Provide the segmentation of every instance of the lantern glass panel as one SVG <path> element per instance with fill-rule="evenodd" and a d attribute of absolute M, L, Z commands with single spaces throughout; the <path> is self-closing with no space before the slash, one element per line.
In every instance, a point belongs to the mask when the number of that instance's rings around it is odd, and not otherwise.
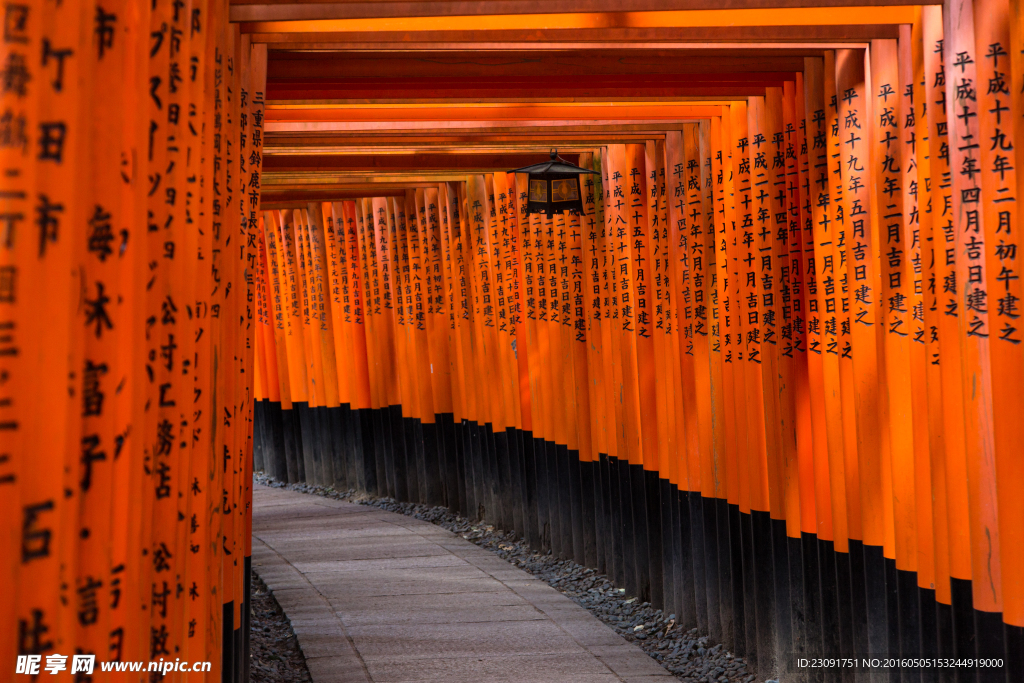
<path fill-rule="evenodd" d="M 534 202 L 548 202 L 548 189 L 546 180 L 539 180 L 531 179 L 529 183 L 529 201 Z"/>
<path fill-rule="evenodd" d="M 579 192 L 578 181 L 575 177 L 570 179 L 552 180 L 552 202 L 559 202 L 575 201 L 579 200 Z"/>

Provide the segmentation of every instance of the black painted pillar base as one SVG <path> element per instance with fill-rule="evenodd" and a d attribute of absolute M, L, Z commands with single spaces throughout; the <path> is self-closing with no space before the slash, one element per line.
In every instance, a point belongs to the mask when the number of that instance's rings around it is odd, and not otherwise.
<path fill-rule="evenodd" d="M 523 483 L 523 460 L 522 437 L 521 431 L 513 427 L 506 427 L 506 437 L 508 444 L 508 503 L 511 514 L 511 523 L 517 539 L 522 539 L 526 537 L 525 526 Z"/>
<path fill-rule="evenodd" d="M 659 489 L 660 526 L 663 557 L 662 568 L 662 599 L 664 603 L 663 612 L 676 615 L 677 623 L 681 623 L 679 617 L 681 609 L 676 583 L 676 573 L 678 561 L 678 549 L 675 540 L 677 527 L 677 521 L 673 512 L 673 486 L 668 479 L 658 479 Z"/>
<path fill-rule="evenodd" d="M 648 601 L 655 607 L 662 610 L 665 606 L 664 575 L 664 548 L 662 532 L 662 514 L 660 480 L 656 471 L 642 469 L 641 473 L 643 478 L 647 547 L 648 590 L 649 594 Z"/>
<path fill-rule="evenodd" d="M 443 466 L 441 456 L 443 445 L 443 428 L 437 423 L 422 423 L 424 474 L 421 484 L 424 491 L 426 504 L 433 506 L 444 506 L 444 478 L 447 468 Z"/>
<path fill-rule="evenodd" d="M 717 542 L 718 540 L 717 511 L 714 499 L 701 496 L 701 511 L 703 518 L 703 537 L 704 543 L 703 550 L 705 558 L 705 573 L 708 619 L 708 633 L 714 641 L 721 642 L 722 638 L 719 558 Z"/>
<path fill-rule="evenodd" d="M 320 462 L 319 473 L 320 479 L 319 484 L 323 486 L 334 486 L 334 448 L 332 442 L 332 433 L 333 427 L 332 423 L 331 408 L 325 406 L 321 406 L 316 409 L 318 426 Z"/>
<path fill-rule="evenodd" d="M 618 457 L 608 456 L 605 463 L 605 469 L 603 473 L 609 519 L 609 534 L 610 538 L 608 568 L 613 582 L 620 586 L 625 586 L 625 567 L 622 534 L 623 527 L 622 518 L 620 481 L 618 463 Z"/>
<path fill-rule="evenodd" d="M 564 455 L 564 465 L 568 482 L 570 513 L 569 520 L 572 530 L 572 538 L 571 557 L 577 564 L 585 565 L 585 542 L 583 516 L 583 506 L 581 464 L 578 450 L 572 450 L 566 449 Z"/>
<path fill-rule="evenodd" d="M 721 623 L 722 641 L 729 649 L 735 652 L 736 633 L 734 587 L 734 562 L 732 557 L 731 514 L 730 505 L 726 499 L 716 499 L 714 508 L 716 519 L 718 557 L 720 616 Z"/>
<path fill-rule="evenodd" d="M 539 510 L 540 500 L 538 490 L 536 454 L 536 444 L 538 439 L 534 438 L 531 431 L 523 431 L 521 435 L 523 454 L 523 500 L 525 517 L 524 522 L 527 543 L 532 548 L 538 551 L 542 548 Z"/>
<path fill-rule="evenodd" d="M 548 476 L 548 459 L 547 442 L 543 439 L 535 437 L 533 441 L 533 445 L 537 507 L 537 529 L 539 537 L 539 548 L 542 553 L 552 552 L 551 529 L 551 516 L 550 495 L 551 482 Z"/>
<path fill-rule="evenodd" d="M 267 419 L 267 433 L 269 452 L 265 453 L 266 463 L 275 478 L 281 481 L 288 481 L 287 450 L 283 421 L 283 411 L 280 402 L 270 402 L 264 415 Z"/>
<path fill-rule="evenodd" d="M 578 461 L 581 494 L 583 545 L 584 565 L 596 569 L 598 565 L 598 542 L 596 502 L 595 495 L 595 476 L 596 472 L 595 463 L 591 461 Z"/>
<path fill-rule="evenodd" d="M 238 683 L 249 683 L 251 671 L 251 661 L 250 657 L 251 647 L 251 591 L 252 563 L 251 556 L 245 556 L 244 561 L 244 589 L 245 601 L 241 609 L 242 624 L 241 628 L 242 636 L 242 646 L 239 655 L 242 664 Z"/>
<path fill-rule="evenodd" d="M 235 653 L 234 624 L 234 605 L 232 601 L 222 604 L 222 640 L 221 663 L 221 673 L 222 683 L 236 683 L 237 675 L 235 669 L 236 657 Z"/>

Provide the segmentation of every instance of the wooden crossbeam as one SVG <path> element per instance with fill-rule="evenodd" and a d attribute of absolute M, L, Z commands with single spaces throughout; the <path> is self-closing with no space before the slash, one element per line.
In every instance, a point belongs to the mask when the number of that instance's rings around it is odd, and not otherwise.
<path fill-rule="evenodd" d="M 707 9 L 707 3 L 702 0 L 630 0 L 627 13 L 622 12 L 624 3 L 619 0 L 554 0 L 550 2 L 540 0 L 446 1 L 431 0 L 383 2 L 323 2 L 297 3 L 290 0 L 231 0 L 230 21 L 241 22 L 293 21 L 299 20 L 444 17 L 457 14 L 462 16 L 539 14 L 546 13 L 569 13 L 650 14 L 665 12 Z M 729 10 L 795 8 L 843 8 L 854 4 L 849 0 L 722 0 L 716 7 Z M 933 0 L 868 0 L 857 5 L 887 7 L 906 5 L 939 4 Z"/>
<path fill-rule="evenodd" d="M 904 16 L 900 14 L 891 21 L 854 22 L 833 24 L 789 25 L 765 27 L 760 25 L 644 27 L 623 28 L 618 27 L 552 29 L 524 29 L 480 31 L 474 30 L 400 31 L 342 31 L 316 26 L 307 31 L 291 31 L 280 22 L 271 23 L 243 24 L 254 42 L 293 47 L 316 45 L 316 49 L 345 50 L 377 50 L 432 49 L 456 50 L 461 49 L 486 50 L 521 49 L 542 43 L 569 43 L 578 48 L 585 48 L 594 43 L 618 44 L 622 47 L 634 47 L 638 43 L 650 43 L 655 48 L 658 43 L 757 42 L 806 42 L 810 41 L 857 42 L 883 37 L 896 37 Z"/>
<path fill-rule="evenodd" d="M 374 170 L 383 172 L 414 169 L 425 170 L 471 170 L 478 172 L 512 169 L 546 161 L 548 154 L 501 154 L 485 153 L 481 154 L 393 154 L 389 155 L 373 154 L 343 155 L 297 155 L 293 156 L 275 155 L 266 157 L 263 168 L 266 173 L 281 171 L 363 171 Z M 562 153 L 561 158 L 578 165 L 578 154 Z"/>
<path fill-rule="evenodd" d="M 907 24 L 913 21 L 915 14 L 914 6 L 764 8 L 752 9 L 702 9 L 689 11 L 599 12 L 503 14 L 492 11 L 485 14 L 458 15 L 454 14 L 427 17 L 371 18 L 348 19 L 338 18 L 300 18 L 315 12 L 313 4 L 294 4 L 280 9 L 288 18 L 281 20 L 242 22 L 242 33 L 314 33 L 335 32 L 342 33 L 363 32 L 368 34 L 385 31 L 458 31 L 517 30 L 536 31 L 565 30 L 584 30 L 608 28 L 690 28 L 737 27 L 836 26 L 866 24 Z"/>

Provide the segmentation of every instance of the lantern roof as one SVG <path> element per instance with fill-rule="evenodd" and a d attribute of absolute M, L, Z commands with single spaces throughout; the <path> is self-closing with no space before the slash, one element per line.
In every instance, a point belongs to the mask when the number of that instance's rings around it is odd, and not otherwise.
<path fill-rule="evenodd" d="M 557 150 L 552 150 L 550 154 L 550 160 L 510 171 L 514 173 L 541 174 L 553 173 L 554 174 L 582 174 L 584 173 L 597 174 L 597 172 L 589 169 L 585 169 L 572 164 L 558 157 Z"/>

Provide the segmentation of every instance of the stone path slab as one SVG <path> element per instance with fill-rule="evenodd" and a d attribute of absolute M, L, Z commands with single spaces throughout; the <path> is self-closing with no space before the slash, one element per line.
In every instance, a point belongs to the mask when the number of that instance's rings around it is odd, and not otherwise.
<path fill-rule="evenodd" d="M 448 531 L 424 521 L 371 507 L 257 485 L 254 494 L 252 566 L 272 591 L 293 625 L 314 683 L 392 683 L 442 681 L 446 683 L 671 683 L 672 676 L 652 659 L 553 588 L 498 557 Z"/>

